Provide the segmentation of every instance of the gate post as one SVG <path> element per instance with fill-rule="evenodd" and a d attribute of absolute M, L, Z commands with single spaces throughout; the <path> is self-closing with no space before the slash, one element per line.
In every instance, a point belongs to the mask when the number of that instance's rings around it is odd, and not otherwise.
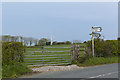
<path fill-rule="evenodd" d="M 71 64 L 73 60 L 73 44 L 71 47 Z"/>
<path fill-rule="evenodd" d="M 77 47 L 77 55 L 76 56 L 78 61 L 79 57 L 79 50 L 80 46 L 78 44 Z"/>
<path fill-rule="evenodd" d="M 71 50 L 72 57 L 72 61 L 76 60 L 75 59 L 75 45 L 72 45 Z"/>
<path fill-rule="evenodd" d="M 44 64 L 44 57 L 43 59 L 44 55 L 43 57 L 44 50 L 43 52 L 44 48 L 42 45 L 42 64 Z"/>

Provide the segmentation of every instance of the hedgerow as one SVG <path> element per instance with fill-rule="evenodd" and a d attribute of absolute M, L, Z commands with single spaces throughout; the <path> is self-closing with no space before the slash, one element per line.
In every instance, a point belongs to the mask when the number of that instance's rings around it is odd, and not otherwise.
<path fill-rule="evenodd" d="M 21 42 L 3 42 L 2 45 L 2 64 L 4 65 L 8 64 L 6 65 L 10 64 L 14 64 L 16 62 L 23 62 L 24 60 L 24 56 L 23 51 L 24 53 L 24 48 Z"/>
<path fill-rule="evenodd" d="M 95 39 L 94 46 L 95 51 L 94 49 L 95 53 L 95 56 L 97 56 L 100 57 L 98 56 L 103 57 L 116 56 L 118 56 L 119 51 L 118 48 L 118 40 L 106 40 L 106 41 L 102 39 Z M 92 43 L 93 42 L 89 41 L 87 43 L 87 48 L 91 50 L 92 53 Z"/>
<path fill-rule="evenodd" d="M 24 47 L 22 43 L 20 42 L 2 42 L 2 78 L 12 78 L 17 77 L 22 74 L 29 72 L 31 72 L 31 70 L 26 66 L 28 65 L 24 64 L 24 53 L 23 55 L 24 51 Z"/>

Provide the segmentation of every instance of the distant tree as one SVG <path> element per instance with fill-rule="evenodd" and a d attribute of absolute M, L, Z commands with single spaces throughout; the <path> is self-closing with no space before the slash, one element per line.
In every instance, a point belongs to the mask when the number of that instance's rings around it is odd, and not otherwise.
<path fill-rule="evenodd" d="M 23 42 L 23 38 L 24 37 L 20 36 L 20 41 Z"/>
<path fill-rule="evenodd" d="M 35 40 L 31 37 L 28 38 L 28 39 L 30 46 L 31 46 L 34 41 Z"/>
<path fill-rule="evenodd" d="M 118 41 L 120 41 L 120 37 L 118 37 Z"/>
<path fill-rule="evenodd" d="M 14 41 L 19 42 L 19 36 L 16 36 L 16 40 Z"/>
<path fill-rule="evenodd" d="M 17 42 L 18 40 L 18 36 L 10 36 L 10 40 L 8 41 Z"/>
<path fill-rule="evenodd" d="M 4 36 L 2 36 L 2 41 L 6 41 L 6 37 Z"/>
<path fill-rule="evenodd" d="M 87 41 L 82 42 L 85 43 L 87 43 Z"/>
<path fill-rule="evenodd" d="M 30 43 L 29 42 L 28 38 L 24 37 L 23 38 L 23 42 L 24 46 L 26 46 Z"/>
<path fill-rule="evenodd" d="M 57 41 L 55 41 L 54 40 L 53 45 L 56 45 L 57 43 Z"/>
<path fill-rule="evenodd" d="M 38 44 L 39 46 L 43 46 L 47 44 L 45 43 L 49 41 L 47 40 L 49 39 L 43 38 L 39 40 Z"/>
<path fill-rule="evenodd" d="M 65 44 L 71 44 L 71 42 L 70 41 L 66 41 Z"/>
<path fill-rule="evenodd" d="M 46 45 L 50 45 L 51 42 L 47 41 L 49 42 L 46 42 Z"/>
<path fill-rule="evenodd" d="M 2 37 L 2 41 L 7 42 L 9 42 L 11 37 L 10 35 L 3 35 Z"/>
<path fill-rule="evenodd" d="M 46 45 L 51 45 L 51 39 L 47 39 L 48 41 L 47 40 Z"/>
<path fill-rule="evenodd" d="M 13 41 L 14 43 L 14 38 L 16 37 L 12 36 L 10 38 L 12 43 Z"/>
<path fill-rule="evenodd" d="M 38 45 L 38 39 L 33 39 L 34 44 L 37 45 Z"/>
<path fill-rule="evenodd" d="M 65 42 L 57 42 L 57 45 L 65 44 Z"/>

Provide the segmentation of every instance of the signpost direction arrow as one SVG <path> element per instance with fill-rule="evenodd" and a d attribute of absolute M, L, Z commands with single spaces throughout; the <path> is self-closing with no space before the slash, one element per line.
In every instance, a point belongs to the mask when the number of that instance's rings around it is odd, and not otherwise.
<path fill-rule="evenodd" d="M 100 27 L 92 27 L 92 32 L 101 32 L 102 30 L 102 28 Z"/>
<path fill-rule="evenodd" d="M 93 33 L 93 37 L 98 37 L 96 38 L 100 37 L 100 33 Z"/>

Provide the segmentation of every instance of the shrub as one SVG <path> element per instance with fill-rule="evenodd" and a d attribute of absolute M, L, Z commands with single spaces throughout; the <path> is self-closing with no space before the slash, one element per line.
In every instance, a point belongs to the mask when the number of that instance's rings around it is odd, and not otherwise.
<path fill-rule="evenodd" d="M 19 76 L 25 73 L 28 73 L 32 71 L 27 67 L 28 66 L 23 63 L 15 63 L 12 65 L 13 64 L 5 65 L 2 67 L 2 78 L 14 78 Z"/>
<path fill-rule="evenodd" d="M 87 43 L 85 40 L 83 43 Z"/>
<path fill-rule="evenodd" d="M 65 44 L 65 42 L 57 42 L 57 45 Z"/>
<path fill-rule="evenodd" d="M 96 56 L 100 57 L 99 56 L 103 57 L 114 56 L 118 56 L 119 51 L 118 50 L 118 40 L 108 40 L 104 41 L 103 39 L 95 39 L 95 45 L 94 43 L 95 51 L 95 56 Z M 87 43 L 87 48 L 92 51 L 92 44 L 91 43 L 93 42 L 89 41 Z"/>
<path fill-rule="evenodd" d="M 57 41 L 53 42 L 53 45 L 58 45 L 67 44 L 64 42 L 55 42 Z"/>
<path fill-rule="evenodd" d="M 23 54 L 24 48 L 21 42 L 3 42 L 2 45 L 2 63 L 3 65 L 14 64 L 16 62 L 23 62 L 24 60 L 24 55 Z"/>
<path fill-rule="evenodd" d="M 71 44 L 71 42 L 70 41 L 66 41 L 65 44 Z"/>
<path fill-rule="evenodd" d="M 80 63 L 82 64 L 78 63 L 78 66 L 91 66 L 98 65 L 105 64 L 118 63 L 118 57 L 93 57 L 95 58 L 90 58 L 82 63 Z"/>
<path fill-rule="evenodd" d="M 45 43 L 49 41 L 47 40 L 49 39 L 43 38 L 39 40 L 38 44 L 39 46 L 43 46 L 47 44 Z"/>
<path fill-rule="evenodd" d="M 57 45 L 57 42 L 55 41 L 54 40 L 53 45 Z"/>
<path fill-rule="evenodd" d="M 21 42 L 2 42 L 2 78 L 12 78 L 17 77 L 22 74 L 27 72 L 31 72 L 31 70 L 27 67 L 28 66 L 23 63 L 24 62 L 24 58 L 23 51 L 24 53 L 24 48 Z"/>

